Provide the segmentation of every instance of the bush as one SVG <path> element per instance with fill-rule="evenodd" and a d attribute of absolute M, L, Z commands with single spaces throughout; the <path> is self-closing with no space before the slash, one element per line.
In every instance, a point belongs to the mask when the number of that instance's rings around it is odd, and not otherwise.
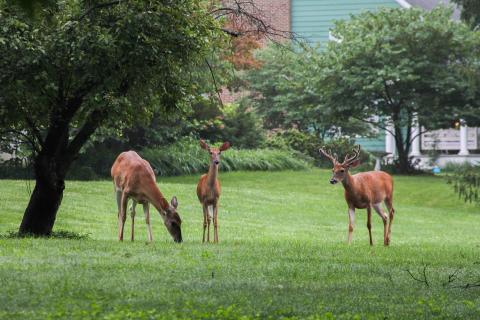
<path fill-rule="evenodd" d="M 449 164 L 445 167 L 445 171 L 448 172 L 447 179 L 447 183 L 452 184 L 454 188 L 454 191 L 458 194 L 459 198 L 464 200 L 466 202 L 475 202 L 480 204 L 480 166 L 476 166 L 469 163 L 465 163 L 463 164 Z"/>
<path fill-rule="evenodd" d="M 164 176 L 203 173 L 207 172 L 209 165 L 209 158 L 208 153 L 201 149 L 197 139 L 186 138 L 174 144 L 164 148 L 151 148 L 145 149 L 140 152 L 143 157 L 150 162 L 158 175 Z M 233 148 L 221 154 L 222 156 L 220 170 L 225 171 L 250 170 L 260 170 L 269 171 L 290 169 L 295 170 L 307 169 L 310 165 L 303 156 L 291 151 L 285 150 L 264 149 L 238 150 Z"/>
<path fill-rule="evenodd" d="M 283 131 L 278 131 L 276 132 L 268 138 L 264 145 L 269 148 L 273 148 L 285 150 L 289 150 L 292 149 L 304 155 L 313 160 L 315 165 L 318 165 L 318 161 L 320 157 L 318 150 L 322 145 L 322 140 L 318 137 L 312 134 L 305 133 L 295 129 L 290 129 Z"/>
<path fill-rule="evenodd" d="M 101 177 L 105 177 L 105 176 L 102 171 L 98 174 L 97 174 L 92 167 L 86 166 L 74 166 L 67 174 L 67 175 L 66 179 L 71 180 L 87 181 L 92 180 L 96 180 L 100 178 Z"/>
<path fill-rule="evenodd" d="M 332 152 L 337 154 L 339 156 L 338 160 L 343 161 L 344 157 L 347 153 L 351 153 L 355 145 L 353 140 L 346 138 L 333 139 L 325 142 L 320 138 L 312 134 L 304 133 L 294 129 L 283 131 L 279 131 L 269 137 L 265 143 L 266 147 L 282 149 L 292 149 L 302 153 L 313 160 L 316 166 L 326 168 L 330 168 L 332 164 L 330 160 L 324 157 L 319 151 L 320 148 L 324 146 Z M 373 165 L 372 160 L 369 153 L 361 149 L 360 159 L 361 161 L 361 167 L 370 169 Z"/>
<path fill-rule="evenodd" d="M 30 164 L 23 164 L 20 159 L 12 159 L 0 163 L 0 179 L 33 179 L 33 170 Z"/>

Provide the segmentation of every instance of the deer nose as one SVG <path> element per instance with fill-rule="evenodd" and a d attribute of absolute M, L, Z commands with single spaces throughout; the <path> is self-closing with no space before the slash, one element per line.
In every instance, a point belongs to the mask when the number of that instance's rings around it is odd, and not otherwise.
<path fill-rule="evenodd" d="M 337 180 L 333 178 L 330 180 L 331 185 L 332 184 L 336 184 L 337 182 Z"/>
<path fill-rule="evenodd" d="M 215 165 L 218 165 L 220 163 L 218 162 L 220 161 L 216 160 L 214 161 Z"/>

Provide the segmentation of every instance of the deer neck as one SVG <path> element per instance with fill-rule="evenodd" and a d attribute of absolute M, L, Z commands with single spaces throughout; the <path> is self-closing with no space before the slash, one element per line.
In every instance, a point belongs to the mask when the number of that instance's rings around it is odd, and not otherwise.
<path fill-rule="evenodd" d="M 344 188 L 347 192 L 353 192 L 353 190 L 355 186 L 354 178 L 351 176 L 349 172 L 348 171 L 345 177 L 342 181 L 342 184 Z"/>
<path fill-rule="evenodd" d="M 163 218 L 164 213 L 168 208 L 168 206 L 165 206 L 165 203 L 168 203 L 158 188 L 155 182 L 152 182 L 148 187 L 146 190 L 145 194 L 148 200 L 159 212 L 162 216 Z"/>
<path fill-rule="evenodd" d="M 216 165 L 212 162 L 211 162 L 207 176 L 207 183 L 210 188 L 212 188 L 214 187 L 217 180 L 218 174 L 218 165 Z"/>

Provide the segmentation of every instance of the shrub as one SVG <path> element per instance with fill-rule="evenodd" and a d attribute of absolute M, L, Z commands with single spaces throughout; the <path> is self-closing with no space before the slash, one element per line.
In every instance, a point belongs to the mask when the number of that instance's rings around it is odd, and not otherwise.
<path fill-rule="evenodd" d="M 185 138 L 174 144 L 163 148 L 151 148 L 145 149 L 140 152 L 143 157 L 150 162 L 158 175 L 165 176 L 201 173 L 208 171 L 209 161 L 208 153 L 201 149 L 197 140 L 189 138 Z M 295 170 L 307 169 L 310 165 L 305 157 L 294 152 L 286 150 L 262 149 L 240 150 L 232 148 L 222 154 L 222 163 L 219 170 L 226 171 L 249 170 L 260 170 L 269 171 L 290 169 Z"/>
<path fill-rule="evenodd" d="M 86 166 L 74 166 L 67 174 L 67 175 L 66 179 L 73 180 L 87 181 L 91 180 L 95 180 L 105 176 L 103 171 L 100 172 L 100 174 L 97 174 L 92 167 Z"/>
<path fill-rule="evenodd" d="M 33 179 L 33 170 L 30 164 L 25 165 L 15 159 L 4 161 L 5 162 L 0 162 L 0 179 Z"/>
<path fill-rule="evenodd" d="M 480 204 L 480 199 L 479 195 L 480 191 L 480 165 L 473 165 L 469 163 L 459 164 L 449 164 L 445 167 L 445 171 L 448 172 L 447 179 L 447 183 L 452 184 L 454 188 L 454 190 L 458 195 L 460 199 L 462 199 L 466 202 L 475 202 Z"/>
<path fill-rule="evenodd" d="M 269 137 L 265 144 L 267 147 L 282 149 L 292 149 L 302 153 L 310 158 L 314 159 L 314 164 L 319 167 L 327 168 L 331 168 L 331 161 L 323 156 L 318 150 L 323 146 L 335 153 L 339 156 L 338 160 L 342 161 L 346 153 L 351 153 L 354 146 L 355 146 L 354 141 L 348 138 L 339 138 L 326 141 L 322 141 L 322 139 L 312 134 L 304 133 L 294 129 L 283 131 L 279 131 Z M 370 168 L 373 166 L 371 157 L 369 153 L 361 149 L 360 159 L 363 167 Z"/>

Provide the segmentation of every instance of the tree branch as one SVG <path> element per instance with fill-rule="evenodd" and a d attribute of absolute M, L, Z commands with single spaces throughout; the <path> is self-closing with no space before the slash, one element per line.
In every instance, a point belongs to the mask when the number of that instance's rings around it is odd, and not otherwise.
<path fill-rule="evenodd" d="M 239 23 L 244 26 L 248 26 L 249 28 L 241 30 L 235 30 L 223 28 L 221 30 L 232 36 L 238 36 L 250 33 L 261 35 L 270 40 L 277 42 L 274 38 L 295 39 L 294 33 L 289 31 L 281 30 L 274 27 L 270 24 L 266 22 L 266 17 L 263 11 L 259 8 L 256 5 L 252 0 L 241 1 L 237 0 L 233 0 L 223 6 L 210 11 L 209 13 L 213 15 L 217 20 L 223 17 L 228 17 L 230 21 Z"/>
<path fill-rule="evenodd" d="M 215 89 L 216 92 L 221 106 L 223 107 L 223 102 L 221 98 L 219 89 L 217 85 L 216 79 L 212 68 L 210 64 L 206 58 L 205 61 L 209 69 L 210 73 L 211 74 Z"/>
<path fill-rule="evenodd" d="M 3 130 L 0 132 L 2 135 L 2 136 L 7 133 L 12 133 L 16 135 L 22 136 L 25 140 L 32 148 L 35 153 L 39 153 L 40 150 L 35 142 L 35 140 L 34 139 L 23 132 L 19 130 L 11 129 L 6 129 L 8 130 Z"/>
<path fill-rule="evenodd" d="M 406 271 L 411 277 L 413 279 L 424 284 L 427 287 L 431 286 L 430 285 L 428 281 L 428 279 L 426 273 L 427 265 L 425 265 L 423 269 L 422 276 L 422 278 L 418 278 L 414 275 L 413 274 L 409 269 L 406 269 Z"/>
<path fill-rule="evenodd" d="M 379 124 L 378 122 L 370 121 L 366 119 L 358 117 L 352 115 L 349 117 L 351 117 L 357 120 L 367 123 L 371 124 L 390 133 L 390 134 L 395 135 L 394 131 L 393 131 L 389 129 L 385 126 Z"/>

